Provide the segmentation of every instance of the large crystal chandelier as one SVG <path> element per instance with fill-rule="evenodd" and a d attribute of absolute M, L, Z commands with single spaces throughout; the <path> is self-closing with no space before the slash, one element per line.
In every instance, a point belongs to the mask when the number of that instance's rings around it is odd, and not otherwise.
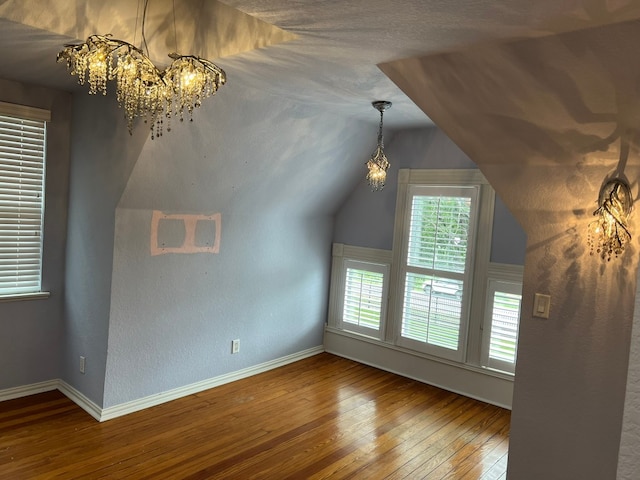
<path fill-rule="evenodd" d="M 391 107 L 392 103 L 387 101 L 373 101 L 372 106 L 380 112 L 380 119 L 377 143 L 377 147 L 372 156 L 367 163 L 368 172 L 366 178 L 370 187 L 375 191 L 382 190 L 385 184 L 386 178 L 386 173 L 390 165 L 384 152 L 383 133 L 383 115 L 384 111 Z"/>
<path fill-rule="evenodd" d="M 223 70 L 208 60 L 191 55 L 168 54 L 172 61 L 166 69 L 160 70 L 141 49 L 127 42 L 113 38 L 109 35 L 90 35 L 84 43 L 67 45 L 58 55 L 58 62 L 65 60 L 71 75 L 77 75 L 79 84 L 84 85 L 88 79 L 90 94 L 107 93 L 107 80 L 115 80 L 117 101 L 120 107 L 124 109 L 130 134 L 132 132 L 134 119 L 141 116 L 151 125 L 152 137 L 161 136 L 167 121 L 166 130 L 170 131 L 170 121 L 172 116 L 178 116 L 182 122 L 186 112 L 191 121 L 194 108 L 200 107 L 202 100 L 215 94 L 220 86 L 226 83 L 226 75 Z M 144 39 L 144 16 L 142 26 Z M 148 1 L 145 0 L 145 14 Z"/>

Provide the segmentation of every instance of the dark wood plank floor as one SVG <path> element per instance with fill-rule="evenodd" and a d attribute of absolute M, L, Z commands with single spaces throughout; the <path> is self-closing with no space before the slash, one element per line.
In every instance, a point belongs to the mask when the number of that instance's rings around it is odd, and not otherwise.
<path fill-rule="evenodd" d="M 448 392 L 328 354 L 321 354 L 287 366 L 100 424 L 57 391 L 0 403 L 0 479 L 7 479 L 222 479 L 442 479 L 505 479 L 510 417 L 509 411 Z"/>

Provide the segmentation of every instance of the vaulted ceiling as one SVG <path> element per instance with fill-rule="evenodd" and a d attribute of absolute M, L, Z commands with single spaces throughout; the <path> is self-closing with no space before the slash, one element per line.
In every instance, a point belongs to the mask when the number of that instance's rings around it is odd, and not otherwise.
<path fill-rule="evenodd" d="M 328 110 L 374 122 L 377 118 L 370 105 L 371 100 L 383 98 L 394 102 L 394 108 L 386 120 L 391 128 L 430 123 L 425 115 L 377 68 L 377 64 L 405 58 L 461 49 L 473 44 L 494 42 L 507 39 L 542 36 L 596 26 L 640 17 L 640 6 L 633 0 L 587 0 L 564 2 L 553 0 L 396 0 L 332 0 L 310 1 L 270 0 L 228 0 L 224 2 L 197 0 L 149 0 L 146 33 L 152 58 L 159 62 L 176 44 L 179 50 L 213 59 L 230 73 L 230 82 L 242 82 L 270 93 L 321 106 Z M 2 0 L 0 6 L 0 76 L 67 89 L 74 88 L 74 82 L 54 60 L 63 43 L 83 39 L 91 33 L 108 33 L 136 44 L 141 44 L 142 1 L 116 0 L 108 2 L 92 0 Z"/>
<path fill-rule="evenodd" d="M 266 198 L 282 198 L 280 205 L 295 203 L 286 197 L 281 185 L 296 185 L 307 193 L 296 200 L 302 212 L 334 213 L 357 183 L 363 181 L 363 165 L 374 146 L 378 114 L 371 108 L 371 100 L 383 99 L 393 101 L 393 108 L 384 116 L 387 133 L 410 127 L 430 126 L 428 98 L 411 99 L 377 67 L 408 58 L 422 58 L 525 38 L 537 38 L 640 18 L 640 2 L 632 0 L 587 0 L 564 2 L 553 0 L 396 0 L 334 0 L 312 1 L 270 0 L 229 0 L 222 2 L 203 0 L 148 0 L 145 33 L 151 58 L 159 64 L 165 61 L 167 53 L 176 50 L 209 58 L 228 71 L 228 83 L 207 108 L 202 108 L 197 115 L 210 117 L 196 120 L 203 137 L 219 135 L 203 148 L 218 148 L 225 141 L 224 151 L 249 164 L 246 171 L 234 168 L 223 186 L 232 185 L 236 178 L 246 185 L 258 185 Z M 80 41 L 93 33 L 107 33 L 141 46 L 144 1 L 116 0 L 0 0 L 0 77 L 72 91 L 81 91 L 76 82 L 54 58 L 65 43 Z M 254 126 L 251 142 L 227 141 L 237 127 L 218 133 L 221 123 L 237 117 L 238 125 Z M 305 183 L 309 171 L 323 170 L 323 182 Z M 212 177 L 230 167 L 208 162 Z M 265 163 L 277 158 L 277 166 L 265 177 Z M 230 195 L 224 200 L 237 203 L 239 197 Z M 259 131 L 265 139 L 256 138 Z"/>

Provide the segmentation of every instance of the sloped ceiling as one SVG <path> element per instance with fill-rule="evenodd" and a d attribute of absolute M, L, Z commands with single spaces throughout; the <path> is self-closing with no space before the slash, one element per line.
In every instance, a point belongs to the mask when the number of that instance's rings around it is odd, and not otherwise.
<path fill-rule="evenodd" d="M 286 0 L 230 0 L 223 2 L 204 0 L 175 0 L 178 49 L 215 60 L 230 73 L 230 81 L 246 83 L 267 92 L 320 106 L 337 113 L 375 123 L 370 101 L 383 98 L 395 103 L 386 120 L 390 128 L 430 124 L 428 118 L 391 82 L 375 66 L 398 59 L 458 49 L 469 45 L 507 39 L 540 36 L 586 28 L 640 17 L 640 6 L 633 0 L 588 0 L 565 2 L 553 0 L 477 0 L 469 1 L 433 0 L 330 0 L 293 2 Z M 84 39 L 89 33 L 112 33 L 117 37 L 140 45 L 141 1 L 117 0 L 107 2 L 96 0 L 0 0 L 0 77 L 67 89 L 74 89 L 74 82 L 53 59 L 65 42 Z M 146 28 L 151 57 L 162 62 L 168 50 L 175 50 L 172 3 L 168 0 L 150 0 Z"/>
<path fill-rule="evenodd" d="M 334 149 L 325 148 L 279 160 L 283 174 L 276 179 L 280 184 L 290 171 L 312 170 L 320 158 L 332 158 L 322 185 L 308 198 L 316 198 L 319 210 L 331 212 L 362 177 L 362 165 L 373 146 L 378 116 L 369 103 L 380 98 L 393 101 L 393 108 L 384 115 L 389 142 L 395 129 L 433 125 L 428 116 L 376 66 L 380 63 L 462 49 L 475 44 L 488 44 L 515 38 L 541 37 L 640 17 L 640 4 L 629 0 L 587 0 L 567 2 L 552 0 L 475 0 L 471 1 L 433 0 L 331 0 L 294 2 L 286 0 L 230 0 L 223 2 L 199 0 L 175 0 L 175 29 L 172 0 L 149 0 L 145 27 L 151 58 L 161 63 L 168 51 L 178 50 L 210 58 L 227 70 L 229 81 L 209 107 L 201 109 L 197 115 L 211 117 L 200 124 L 224 122 L 223 115 L 215 112 L 215 103 L 235 86 L 242 88 L 230 96 L 236 109 L 241 108 L 247 123 L 274 124 L 267 120 L 297 109 L 296 104 L 317 113 L 317 119 L 268 132 L 280 142 L 273 149 L 285 152 L 312 131 L 319 141 L 339 138 L 339 132 L 323 133 L 328 118 L 340 118 L 339 124 L 350 130 L 344 139 L 359 136 L 358 142 L 341 141 Z M 143 1 L 115 0 L 0 0 L 0 77 L 68 90 L 81 91 L 63 65 L 55 63 L 56 55 L 65 43 L 82 40 L 90 33 L 108 33 L 140 45 Z M 237 157 L 259 160 L 260 150 L 247 150 L 244 142 L 236 142 Z M 242 89 L 259 92 L 265 101 L 239 106 L 245 96 Z M 251 169 L 248 176 L 263 170 Z M 265 182 L 256 176 L 255 183 Z"/>
<path fill-rule="evenodd" d="M 423 110 L 437 119 L 438 124 L 486 172 L 497 172 L 494 186 L 511 201 L 512 208 L 523 216 L 535 206 L 554 210 L 578 208 L 567 203 L 566 190 L 553 187 L 552 181 L 538 186 L 540 190 L 548 188 L 544 195 L 525 198 L 515 185 L 532 181 L 527 168 L 568 170 L 567 186 L 578 203 L 584 198 L 585 190 L 597 190 L 602 179 L 637 162 L 637 156 L 628 154 L 638 148 L 640 127 L 639 64 L 634 60 L 636 43 L 640 40 L 640 21 L 630 21 L 542 38 L 475 47 L 459 52 L 400 60 L 381 65 L 381 69 L 401 87 Z M 590 170 L 597 171 L 594 182 L 584 173 Z"/>
<path fill-rule="evenodd" d="M 198 55 L 207 58 L 219 58 L 295 39 L 295 35 L 217 1 L 184 0 L 177 2 L 158 0 L 144 3 L 124 0 L 105 2 L 69 0 L 65 1 L 47 0 L 6 0 L 0 3 L 0 18 L 75 39 L 84 39 L 94 33 L 109 34 L 139 46 L 143 45 L 143 20 L 145 25 L 144 31 L 151 58 L 158 63 L 166 60 L 166 51 L 192 52 L 196 50 Z"/>

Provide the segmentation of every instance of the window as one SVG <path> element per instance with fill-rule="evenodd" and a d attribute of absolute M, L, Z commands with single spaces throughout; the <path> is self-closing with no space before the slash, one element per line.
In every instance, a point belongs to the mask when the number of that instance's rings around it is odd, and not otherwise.
<path fill-rule="evenodd" d="M 332 287 L 330 303 L 330 325 L 345 331 L 353 332 L 379 339 L 383 336 L 386 316 L 390 265 L 390 252 L 360 247 L 355 247 L 334 243 L 333 254 L 332 277 L 331 283 Z"/>
<path fill-rule="evenodd" d="M 46 122 L 49 118 L 49 112 L 28 107 L 0 103 L 0 296 L 8 296 L 41 292 L 42 236 L 44 205 L 44 189 Z"/>
<path fill-rule="evenodd" d="M 517 354 L 517 347 L 522 291 L 522 282 L 490 279 L 487 291 L 487 297 L 482 352 L 482 365 L 497 370 L 514 373 Z"/>
<path fill-rule="evenodd" d="M 400 170 L 394 230 L 393 251 L 377 250 L 334 243 L 328 328 L 368 336 L 367 342 L 473 370 L 499 376 L 503 373 L 513 373 L 516 359 L 523 270 L 521 266 L 490 263 L 490 257 L 495 193 L 482 174 L 476 170 Z M 387 313 L 387 287 L 389 304 Z"/>
<path fill-rule="evenodd" d="M 404 224 L 404 236 L 402 262 L 402 311 L 399 344 L 422 351 L 461 361 L 466 334 L 467 316 L 466 300 L 472 266 L 471 261 L 475 236 L 475 222 L 477 209 L 478 187 L 424 186 L 409 186 L 408 208 Z"/>
<path fill-rule="evenodd" d="M 495 194 L 483 175 L 478 170 L 400 170 L 399 177 L 393 248 L 393 266 L 391 278 L 391 319 L 392 331 L 388 338 L 398 346 L 447 360 L 480 366 L 481 328 L 490 252 Z"/>
<path fill-rule="evenodd" d="M 381 329 L 382 319 L 386 311 L 386 280 L 388 276 L 388 267 L 384 265 L 373 264 L 351 260 L 345 260 L 345 280 L 344 299 L 342 313 L 342 328 L 346 330 L 358 331 L 362 333 L 377 335 Z"/>

